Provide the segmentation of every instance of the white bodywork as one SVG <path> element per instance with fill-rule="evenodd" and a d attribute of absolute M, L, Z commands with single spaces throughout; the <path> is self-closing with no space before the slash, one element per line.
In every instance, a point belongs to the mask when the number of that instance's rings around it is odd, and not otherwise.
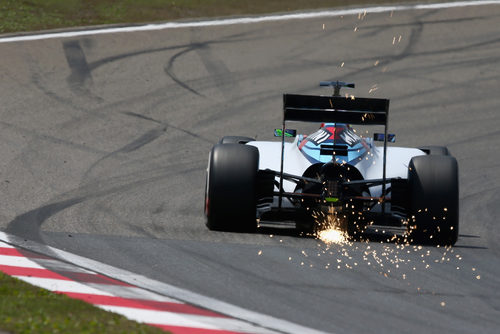
<path fill-rule="evenodd" d="M 392 147 L 387 147 L 386 170 L 386 178 L 402 178 L 406 179 L 408 174 L 408 165 L 412 157 L 416 156 L 425 155 L 425 153 L 419 149 L 414 148 Z M 365 180 L 380 179 L 383 177 L 383 147 L 372 146 L 371 151 L 362 159 L 351 165 L 358 169 Z M 260 156 L 259 165 L 260 170 L 270 169 L 276 171 L 280 171 L 281 165 L 281 142 L 259 141 L 253 141 L 246 144 L 258 148 Z M 312 164 L 299 149 L 296 140 L 292 143 L 286 141 L 284 152 L 284 172 L 298 176 L 302 176 L 306 169 Z M 283 186 L 285 192 L 293 192 L 295 187 L 295 183 L 288 181 L 284 181 Z M 380 196 L 382 188 L 381 186 L 370 187 L 371 196 Z"/>

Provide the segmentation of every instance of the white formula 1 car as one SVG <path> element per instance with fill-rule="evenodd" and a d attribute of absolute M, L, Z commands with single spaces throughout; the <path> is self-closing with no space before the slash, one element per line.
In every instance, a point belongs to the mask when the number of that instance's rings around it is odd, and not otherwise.
<path fill-rule="evenodd" d="M 290 222 L 303 231 L 313 231 L 318 225 L 318 217 L 324 217 L 333 213 L 344 221 L 345 230 L 349 236 L 355 237 L 363 232 L 369 224 L 405 227 L 411 240 L 418 243 L 452 245 L 458 240 L 458 167 L 456 159 L 450 155 L 446 147 L 433 146 L 410 148 L 388 146 L 388 142 L 395 142 L 395 135 L 387 133 L 389 99 L 340 97 L 340 87 L 354 87 L 353 83 L 333 82 L 321 82 L 320 86 L 333 86 L 334 96 L 319 96 L 284 94 L 284 115 L 282 128 L 275 130 L 275 136 L 280 136 L 282 141 L 256 141 L 252 138 L 232 136 L 223 137 L 212 149 L 209 155 L 205 195 L 205 212 L 208 228 L 212 230 L 244 232 L 255 231 L 259 222 L 276 223 Z M 309 135 L 301 135 L 285 126 L 291 121 L 322 123 L 320 129 Z M 369 137 L 358 134 L 352 125 L 377 125 L 385 131 Z M 376 146 L 375 141 L 383 141 L 383 146 Z M 294 138 L 293 143 L 285 139 Z"/>

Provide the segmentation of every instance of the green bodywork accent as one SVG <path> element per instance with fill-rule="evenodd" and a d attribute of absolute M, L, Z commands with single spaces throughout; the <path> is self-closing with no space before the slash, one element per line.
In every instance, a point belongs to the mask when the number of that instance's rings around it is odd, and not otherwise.
<path fill-rule="evenodd" d="M 296 135 L 296 130 L 294 129 L 286 129 L 285 132 L 285 137 L 295 137 Z M 274 130 L 274 136 L 277 137 L 281 137 L 283 134 L 283 130 L 279 128 L 278 128 Z"/>

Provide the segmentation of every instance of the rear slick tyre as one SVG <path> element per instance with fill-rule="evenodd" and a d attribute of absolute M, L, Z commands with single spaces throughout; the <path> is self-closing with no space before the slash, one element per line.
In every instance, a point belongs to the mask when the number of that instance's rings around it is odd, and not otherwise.
<path fill-rule="evenodd" d="M 454 245 L 458 239 L 459 219 L 459 197 L 458 174 L 458 164 L 454 157 L 447 155 L 428 155 L 413 157 L 410 162 L 408 176 L 410 195 L 409 226 L 410 241 L 415 243 L 447 246 Z"/>
<path fill-rule="evenodd" d="M 239 136 L 224 136 L 219 142 L 219 144 L 245 144 L 251 141 L 255 141 L 255 139 L 254 138 Z"/>
<path fill-rule="evenodd" d="M 423 151 L 428 155 L 450 155 L 448 148 L 443 146 L 423 146 L 417 148 Z"/>
<path fill-rule="evenodd" d="M 256 219 L 256 190 L 259 159 L 259 153 L 256 147 L 238 144 L 216 144 L 210 152 L 205 197 L 205 205 L 206 225 L 210 230 L 240 232 L 254 232 L 257 226 Z"/>

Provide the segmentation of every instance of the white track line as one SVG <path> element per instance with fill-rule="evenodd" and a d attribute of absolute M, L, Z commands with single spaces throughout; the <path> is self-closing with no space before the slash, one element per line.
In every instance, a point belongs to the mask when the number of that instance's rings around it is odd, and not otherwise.
<path fill-rule="evenodd" d="M 50 259 L 36 259 L 36 263 L 40 265 L 45 269 L 49 267 L 51 271 L 58 272 L 62 271 L 63 272 L 81 273 L 84 274 L 94 274 L 94 272 L 89 270 L 84 269 L 80 267 L 74 266 L 74 265 Z"/>
<path fill-rule="evenodd" d="M 325 334 L 325 332 L 320 331 L 293 323 L 292 322 L 249 310 L 212 298 L 205 296 L 161 282 L 153 280 L 147 277 L 124 270 L 90 259 L 32 241 L 20 238 L 0 231 L 0 240 L 28 250 L 56 258 L 93 271 L 104 275 L 171 298 L 223 314 L 233 318 L 238 319 L 247 323 L 271 331 L 277 331 L 283 333 L 294 333 Z M 38 285 L 50 290 L 56 289 L 60 291 L 78 292 L 78 289 L 83 289 L 82 293 L 99 294 L 107 295 L 110 293 L 93 289 L 94 284 L 85 285 L 70 281 L 60 281 L 49 279 L 44 279 L 24 277 L 18 277 L 33 284 Z M 101 289 L 107 289 L 105 286 Z"/>
<path fill-rule="evenodd" d="M 183 314 L 171 312 L 152 310 L 140 309 L 127 307 L 102 305 L 97 304 L 97 306 L 108 311 L 124 315 L 128 318 L 139 322 L 143 322 L 151 324 L 188 327 L 193 328 L 216 330 L 234 331 L 240 333 L 265 334 L 277 334 L 277 332 L 272 331 L 246 323 L 236 319 L 226 318 L 218 318 L 196 315 Z"/>
<path fill-rule="evenodd" d="M 107 296 L 113 296 L 113 295 L 102 290 L 93 288 L 89 286 L 73 281 L 68 281 L 57 279 L 35 277 L 19 276 L 12 276 L 18 278 L 32 285 L 34 285 L 50 291 L 67 292 L 98 295 Z"/>
<path fill-rule="evenodd" d="M 426 4 L 384 6 L 338 10 L 331 10 L 289 14 L 245 17 L 202 21 L 180 22 L 172 22 L 157 24 L 150 24 L 138 26 L 119 27 L 99 29 L 94 29 L 90 28 L 85 30 L 24 35 L 0 38 L 0 43 L 6 43 L 13 42 L 75 37 L 92 35 L 159 30 L 198 27 L 207 27 L 268 22 L 329 17 L 336 17 L 348 15 L 356 15 L 360 13 L 378 13 L 402 11 L 413 10 L 440 9 L 486 5 L 496 5 L 500 4 L 500 0 L 484 0 L 480 1 L 466 1 Z"/>
<path fill-rule="evenodd" d="M 33 261 L 28 259 L 28 258 L 17 256 L 4 255 L 0 255 L 0 265 L 9 266 L 20 267 L 36 269 L 45 269 L 44 267 Z"/>
<path fill-rule="evenodd" d="M 124 298 L 155 301 L 162 302 L 181 303 L 179 300 L 171 298 L 146 290 L 134 286 L 130 287 L 108 284 L 86 283 L 87 286 L 97 289 L 118 297 Z"/>
<path fill-rule="evenodd" d="M 6 255 L 0 255 L 0 266 L 10 266 L 27 268 L 38 269 L 42 269 L 51 268 L 52 271 L 68 271 L 68 272 L 93 274 L 93 272 L 63 262 L 50 259 L 41 259 L 31 260 L 27 257 Z M 2 244 L 1 247 L 4 248 L 6 244 Z"/>

